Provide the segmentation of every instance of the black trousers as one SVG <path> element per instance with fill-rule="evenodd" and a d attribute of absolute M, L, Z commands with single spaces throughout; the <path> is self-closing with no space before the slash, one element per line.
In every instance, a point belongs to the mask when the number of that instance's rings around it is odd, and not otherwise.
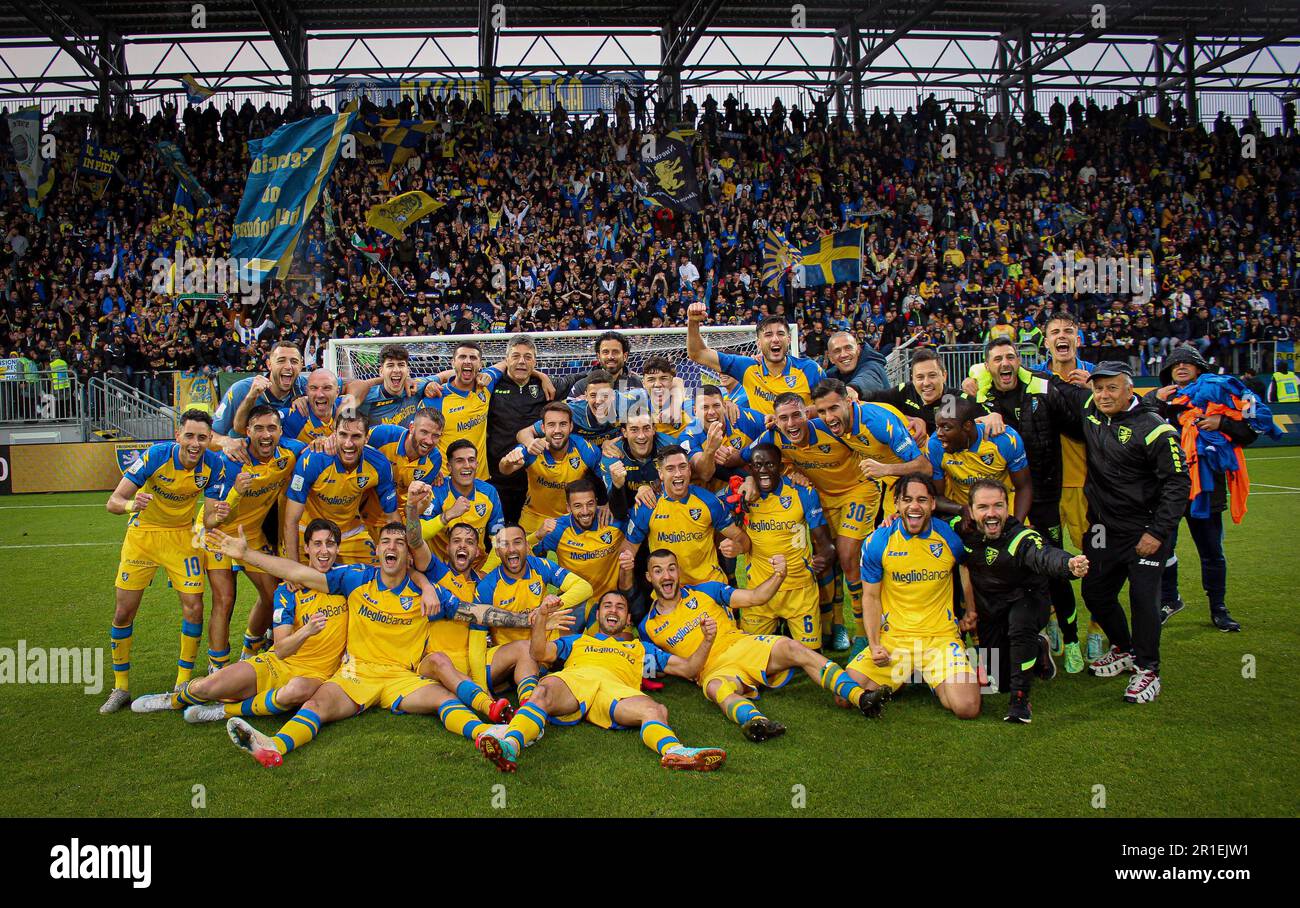
<path fill-rule="evenodd" d="M 1083 549 L 1091 566 L 1081 585 L 1085 604 L 1114 647 L 1133 653 L 1136 665 L 1140 668 L 1158 672 L 1159 665 L 1161 581 L 1171 542 L 1166 539 L 1158 551 L 1149 556 L 1139 557 L 1134 548 L 1140 536 L 1123 536 L 1110 532 L 1098 533 L 1095 526 L 1087 535 Z M 1126 582 L 1129 586 L 1130 610 L 1132 614 L 1132 631 L 1119 601 L 1119 595 Z"/>
<path fill-rule="evenodd" d="M 1050 614 L 1050 605 L 1047 597 L 1039 593 L 1027 592 L 1007 605 L 1000 603 L 996 611 L 986 609 L 986 604 L 979 600 L 978 617 L 979 656 L 991 677 L 996 677 L 999 692 L 1029 692 L 1039 648 L 1038 635 L 1047 622 Z"/>
<path fill-rule="evenodd" d="M 1216 512 L 1205 518 L 1193 517 L 1189 514 L 1184 517 L 1195 544 L 1201 563 L 1201 581 L 1212 609 L 1225 606 L 1227 568 L 1223 545 L 1223 512 Z M 1170 556 L 1163 575 L 1162 601 L 1169 604 L 1179 599 L 1178 561 L 1173 552 L 1178 536 L 1178 527 L 1176 527 L 1171 540 Z"/>
<path fill-rule="evenodd" d="M 506 523 L 518 523 L 527 495 L 527 486 L 518 488 L 502 485 L 499 479 L 494 479 L 493 484 L 497 489 L 504 513 Z"/>
<path fill-rule="evenodd" d="M 1078 643 L 1077 617 L 1077 608 L 1073 585 L 1068 579 L 1050 579 L 1049 583 L 1050 599 L 1065 644 Z M 1031 507 L 1029 518 L 1031 526 L 1051 545 L 1063 548 L 1064 535 L 1059 516 L 1060 504 L 1059 500 L 1040 506 L 1036 501 Z"/>

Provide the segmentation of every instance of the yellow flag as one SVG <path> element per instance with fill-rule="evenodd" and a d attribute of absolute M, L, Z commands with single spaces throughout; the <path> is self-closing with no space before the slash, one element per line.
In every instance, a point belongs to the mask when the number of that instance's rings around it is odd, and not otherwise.
<path fill-rule="evenodd" d="M 407 227 L 446 204 L 436 201 L 426 193 L 421 191 L 411 191 L 397 196 L 383 203 L 373 206 L 367 211 L 366 220 L 367 225 L 383 231 L 396 238 L 402 238 Z"/>

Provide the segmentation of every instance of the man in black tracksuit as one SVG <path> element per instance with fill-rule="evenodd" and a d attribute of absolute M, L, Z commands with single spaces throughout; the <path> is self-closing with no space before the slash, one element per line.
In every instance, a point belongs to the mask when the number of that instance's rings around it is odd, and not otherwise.
<path fill-rule="evenodd" d="M 1024 525 L 1009 514 L 1007 490 L 998 482 L 980 478 L 970 487 L 971 522 L 963 533 L 960 519 L 953 520 L 969 553 L 966 559 L 976 601 L 981 663 L 993 666 L 999 690 L 1011 691 L 1006 721 L 1029 723 L 1031 719 L 1029 696 L 1032 668 L 1045 680 L 1056 676 L 1046 636 L 1040 633 L 1050 614 L 1048 578 L 1066 581 L 1087 574 L 1088 562 L 1085 556 L 1074 556 L 1044 541 L 1039 532 Z"/>
<path fill-rule="evenodd" d="M 1024 443 L 1033 485 L 1033 499 L 1027 520 L 1051 545 L 1063 546 L 1060 507 L 1063 472 L 1060 435 L 1063 431 L 1078 437 L 1078 427 L 1060 391 L 1053 389 L 1047 378 L 1022 368 L 1016 345 L 1008 337 L 991 340 L 986 348 L 984 365 L 989 374 L 988 382 L 978 382 L 977 401 L 1019 433 Z M 1060 631 L 1059 644 L 1054 650 L 1065 654 L 1066 670 L 1072 673 L 1082 671 L 1084 663 L 1079 648 L 1076 615 L 1077 608 L 1073 588 L 1067 579 L 1055 578 L 1048 584 Z"/>
<path fill-rule="evenodd" d="M 1124 696 L 1129 703 L 1151 702 L 1159 693 L 1160 586 L 1176 526 L 1187 506 L 1191 485 L 1177 431 L 1133 393 L 1131 366 L 1115 361 L 1100 363 L 1089 377 L 1093 392 L 1073 386 L 1053 374 L 1051 383 L 1062 391 L 1084 434 L 1088 472 L 1085 488 L 1090 526 L 1083 551 L 1091 567 L 1081 587 L 1085 604 L 1113 644 L 1109 652 L 1089 666 L 1096 676 L 1113 677 L 1131 669 L 1134 673 Z M 1129 585 L 1132 631 L 1117 598 L 1126 581 Z"/>
<path fill-rule="evenodd" d="M 910 367 L 912 381 L 903 383 L 894 388 L 888 388 L 874 392 L 865 398 L 871 402 L 888 404 L 899 410 L 908 421 L 918 419 L 924 423 L 926 436 L 935 432 L 935 413 L 946 395 L 960 396 L 962 389 L 949 387 L 946 383 L 947 375 L 942 363 L 932 349 L 921 349 L 914 354 Z M 909 426 L 915 438 L 918 434 L 913 426 Z"/>
<path fill-rule="evenodd" d="M 507 476 L 500 473 L 499 462 L 517 443 L 516 432 L 535 423 L 548 401 L 540 380 L 534 373 L 536 365 L 536 345 L 528 335 L 518 335 L 512 338 L 507 348 L 506 371 L 495 387 L 489 404 L 486 443 L 492 485 L 497 489 L 507 522 L 518 522 L 527 494 L 527 471 L 520 470 Z"/>

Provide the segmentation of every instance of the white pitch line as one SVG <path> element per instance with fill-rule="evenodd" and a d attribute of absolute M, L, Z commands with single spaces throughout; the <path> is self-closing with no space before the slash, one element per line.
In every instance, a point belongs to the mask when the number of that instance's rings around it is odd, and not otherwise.
<path fill-rule="evenodd" d="M 0 545 L 0 550 L 40 549 L 49 548 L 74 547 L 87 547 L 120 546 L 120 541 L 116 542 L 86 542 L 64 543 L 34 544 L 6 545 Z"/>
<path fill-rule="evenodd" d="M 1282 485 L 1274 485 L 1255 482 L 1256 483 L 1252 483 L 1252 487 L 1256 486 L 1261 488 L 1285 490 L 1292 492 L 1300 492 L 1300 488 Z"/>

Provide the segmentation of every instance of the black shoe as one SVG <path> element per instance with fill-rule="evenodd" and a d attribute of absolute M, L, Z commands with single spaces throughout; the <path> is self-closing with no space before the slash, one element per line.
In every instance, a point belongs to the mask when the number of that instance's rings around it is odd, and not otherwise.
<path fill-rule="evenodd" d="M 1053 680 L 1057 674 L 1057 667 L 1052 657 L 1050 641 L 1045 633 L 1038 634 L 1039 652 L 1035 665 L 1035 673 L 1040 680 Z"/>
<path fill-rule="evenodd" d="M 755 716 L 742 726 L 742 731 L 748 740 L 758 743 L 783 735 L 786 730 L 785 726 L 762 716 Z"/>
<path fill-rule="evenodd" d="M 1180 597 L 1172 602 L 1162 603 L 1160 609 L 1162 626 L 1174 615 L 1181 611 L 1185 606 L 1184 601 Z"/>
<path fill-rule="evenodd" d="M 1211 609 L 1211 615 L 1212 621 L 1215 627 L 1224 632 L 1237 632 L 1241 631 L 1241 625 L 1236 621 L 1232 617 L 1224 605 Z"/>
<path fill-rule="evenodd" d="M 1024 691 L 1015 691 L 1011 695 L 1006 716 L 1003 720 L 1007 722 L 1017 722 L 1023 724 L 1029 724 L 1033 721 L 1028 693 Z"/>
<path fill-rule="evenodd" d="M 868 718 L 879 718 L 882 713 L 884 704 L 892 698 L 892 688 L 885 686 L 866 691 L 861 698 L 858 705 L 861 712 Z"/>

